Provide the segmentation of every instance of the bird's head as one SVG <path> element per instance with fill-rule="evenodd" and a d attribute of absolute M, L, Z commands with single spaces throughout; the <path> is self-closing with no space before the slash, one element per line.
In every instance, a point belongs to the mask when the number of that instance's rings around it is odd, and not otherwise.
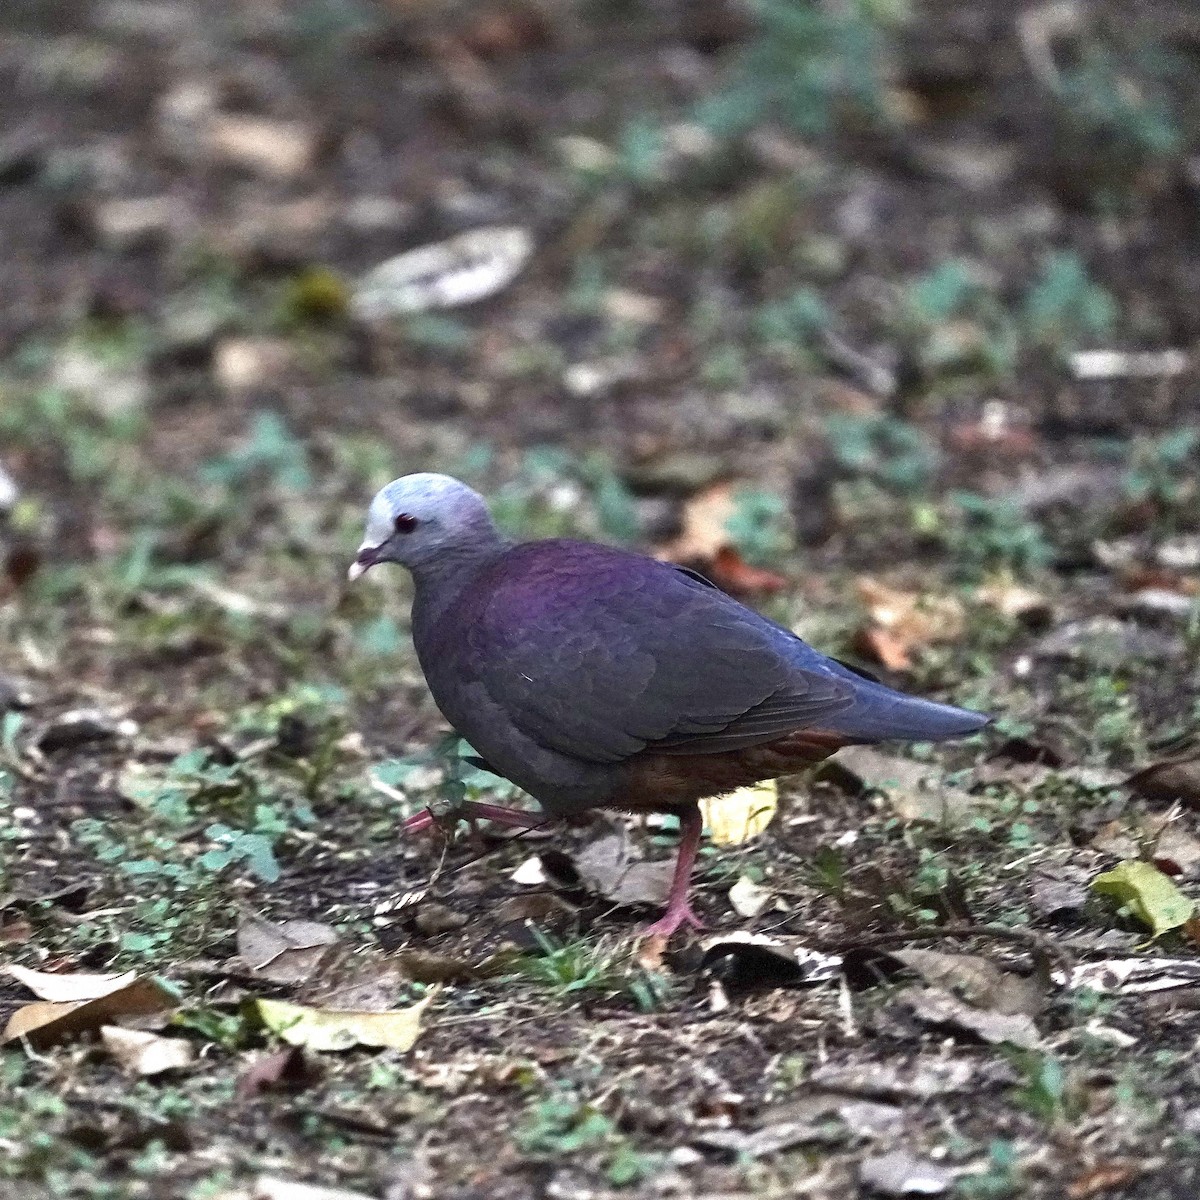
<path fill-rule="evenodd" d="M 452 477 L 431 473 L 416 473 L 394 480 L 377 493 L 370 505 L 363 541 L 347 574 L 352 582 L 373 566 L 386 562 L 398 563 L 412 569 L 476 548 L 485 548 L 497 542 L 497 534 L 484 500 L 479 494 Z"/>

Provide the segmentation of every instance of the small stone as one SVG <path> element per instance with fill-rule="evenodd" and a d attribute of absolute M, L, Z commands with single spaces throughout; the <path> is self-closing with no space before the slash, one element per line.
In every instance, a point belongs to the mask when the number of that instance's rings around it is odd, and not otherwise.
<path fill-rule="evenodd" d="M 296 179 L 312 167 L 316 157 L 317 139 L 311 127 L 304 122 L 279 120 L 236 114 L 221 114 L 209 120 L 205 133 L 204 142 L 210 153 L 225 165 L 241 169 L 265 178 L 281 180 Z"/>
<path fill-rule="evenodd" d="M 94 411 L 111 418 L 142 410 L 148 404 L 150 396 L 149 379 L 140 365 L 110 363 L 81 346 L 66 347 L 60 354 L 51 369 L 51 378 L 56 386 L 76 397 Z"/>
<path fill-rule="evenodd" d="M 178 362 L 192 362 L 204 360 L 209 356 L 227 320 L 227 315 L 211 303 L 200 298 L 167 303 L 159 325 L 156 353 L 160 359 Z"/>
<path fill-rule="evenodd" d="M 127 718 L 121 718 L 95 710 L 76 710 L 65 713 L 46 724 L 36 738 L 35 747 L 45 755 L 61 749 L 72 749 L 86 744 L 111 741 L 135 736 L 138 731 L 137 723 Z"/>
<path fill-rule="evenodd" d="M 933 1161 L 918 1158 L 906 1150 L 897 1150 L 883 1155 L 866 1159 L 861 1163 L 859 1171 L 860 1182 L 871 1191 L 885 1196 L 940 1195 L 952 1189 L 955 1183 L 955 1173 Z"/>
<path fill-rule="evenodd" d="M 217 242 L 223 252 L 236 259 L 253 260 L 273 266 L 295 266 L 312 262 L 319 240 L 330 225 L 333 215 L 332 203 L 323 196 L 309 196 L 287 202 L 257 205 L 239 214 L 227 229 L 218 234 Z"/>
<path fill-rule="evenodd" d="M 19 128 L 0 137 L 0 183 L 5 185 L 25 183 L 37 175 L 45 159 L 49 141 L 41 131 L 31 127 Z"/>
<path fill-rule="evenodd" d="M 159 2 L 155 0 L 110 0 L 98 8 L 92 19 L 97 28 L 107 34 L 160 41 L 179 42 L 196 31 L 197 16 L 192 6 L 184 3 Z"/>
<path fill-rule="evenodd" d="M 218 93 L 209 80 L 183 80 L 160 97 L 156 106 L 156 115 L 160 133 L 173 143 L 179 142 L 182 135 L 190 134 L 190 141 L 194 142 L 197 131 L 217 109 Z"/>
<path fill-rule="evenodd" d="M 464 927 L 468 920 L 466 915 L 437 902 L 429 902 L 419 907 L 414 918 L 414 926 L 421 933 L 427 936 L 432 936 L 455 931 Z"/>
<path fill-rule="evenodd" d="M 414 207 L 385 195 L 362 195 L 350 201 L 342 211 L 341 220 L 344 225 L 360 233 L 393 232 L 402 231 L 412 224 L 416 213 Z"/>
<path fill-rule="evenodd" d="M 275 382 L 288 373 L 295 364 L 295 355 L 292 345 L 283 339 L 263 337 L 241 337 L 227 339 L 219 343 L 214 353 L 213 370 L 218 384 L 228 392 L 246 391 Z"/>
<path fill-rule="evenodd" d="M 4 468 L 0 465 L 0 512 L 8 512 L 15 504 L 19 498 L 20 493 L 16 484 Z"/>
<path fill-rule="evenodd" d="M 140 198 L 106 200 L 94 210 L 93 221 L 96 238 L 105 249 L 124 252 L 163 244 L 187 223 L 189 215 L 186 205 L 170 195 Z"/>
<path fill-rule="evenodd" d="M 635 325 L 653 325 L 662 319 L 664 306 L 659 298 L 625 289 L 615 288 L 608 291 L 603 298 L 602 302 L 605 312 L 614 320 Z"/>

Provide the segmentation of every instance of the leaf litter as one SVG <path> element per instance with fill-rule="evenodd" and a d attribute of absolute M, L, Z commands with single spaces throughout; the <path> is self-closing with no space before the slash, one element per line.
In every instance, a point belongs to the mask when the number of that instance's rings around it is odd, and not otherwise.
<path fill-rule="evenodd" d="M 111 975 L 104 985 L 95 984 L 95 976 L 89 985 L 94 993 L 99 986 L 105 988 L 89 998 L 65 1001 L 44 1000 L 18 1008 L 10 1017 L 0 1040 L 1 1044 L 21 1039 L 38 1049 L 87 1033 L 95 1033 L 104 1025 L 168 1013 L 178 1005 L 178 997 L 157 979 L 120 976 L 121 983 L 113 988 Z"/>
<path fill-rule="evenodd" d="M 102 1044 L 108 1053 L 125 1072 L 140 1076 L 151 1076 L 187 1067 L 195 1061 L 197 1051 L 189 1041 L 178 1037 L 165 1037 L 148 1031 L 105 1025 L 99 1029 Z"/>
<path fill-rule="evenodd" d="M 314 1008 L 289 1002 L 259 998 L 252 1003 L 257 1016 L 264 1026 L 289 1044 L 318 1052 L 342 1052 L 357 1046 L 391 1049 L 406 1052 L 412 1049 L 421 1033 L 423 1016 L 435 993 L 431 993 L 419 1002 L 406 1008 L 379 1012 Z"/>
<path fill-rule="evenodd" d="M 1138 860 L 1122 862 L 1110 871 L 1100 874 L 1092 881 L 1091 888 L 1097 894 L 1110 897 L 1151 930 L 1152 935 L 1157 938 L 1187 923 L 1195 913 L 1195 902 L 1181 892 L 1173 881 L 1153 864 Z"/>
<path fill-rule="evenodd" d="M 335 929 L 322 923 L 304 920 L 291 920 L 277 924 L 248 913 L 242 915 L 237 932 L 237 945 L 239 957 L 251 974 L 271 982 L 285 984 L 299 984 L 310 980 L 332 961 L 339 940 Z"/>

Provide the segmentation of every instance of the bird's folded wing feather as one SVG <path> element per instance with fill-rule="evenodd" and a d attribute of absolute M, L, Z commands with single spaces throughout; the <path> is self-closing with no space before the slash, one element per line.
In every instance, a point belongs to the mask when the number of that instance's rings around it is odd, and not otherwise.
<path fill-rule="evenodd" d="M 585 577 L 555 578 L 556 568 L 533 563 L 511 585 L 499 587 L 469 634 L 471 659 L 480 682 L 523 732 L 547 748 L 593 762 L 619 762 L 648 747 L 668 752 L 715 753 L 761 744 L 819 722 L 853 704 L 854 685 L 835 676 L 804 669 L 787 658 L 770 627 L 724 594 L 657 563 L 630 573 L 628 562 L 590 562 Z"/>

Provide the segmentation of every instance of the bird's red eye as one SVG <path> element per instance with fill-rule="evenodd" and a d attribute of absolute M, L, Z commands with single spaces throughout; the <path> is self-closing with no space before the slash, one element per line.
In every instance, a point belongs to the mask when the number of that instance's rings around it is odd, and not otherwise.
<path fill-rule="evenodd" d="M 394 527 L 397 533 L 401 533 L 406 534 L 411 532 L 418 526 L 418 520 L 414 517 L 405 513 L 401 513 L 396 516 L 394 520 Z"/>

